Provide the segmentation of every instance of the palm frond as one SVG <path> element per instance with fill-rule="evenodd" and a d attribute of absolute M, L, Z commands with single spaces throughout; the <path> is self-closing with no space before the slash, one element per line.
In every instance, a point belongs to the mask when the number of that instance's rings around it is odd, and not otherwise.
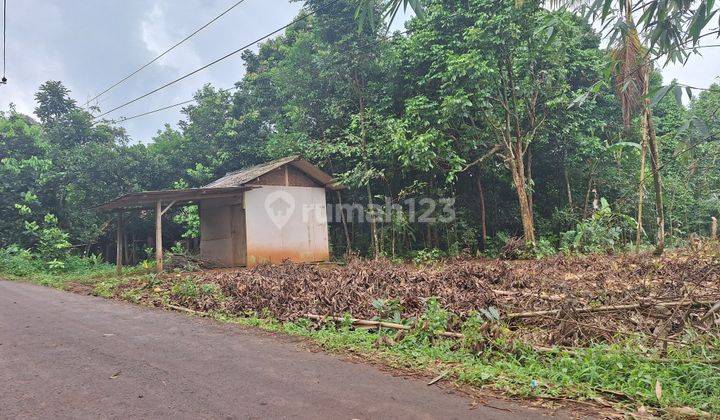
<path fill-rule="evenodd" d="M 356 15 L 360 28 L 367 23 L 374 26 L 375 18 L 376 6 L 380 5 L 381 13 L 381 19 L 387 20 L 388 25 L 393 22 L 401 8 L 404 10 L 412 9 L 416 16 L 422 17 L 425 12 L 422 0 L 386 0 L 378 2 L 377 0 L 356 0 L 357 4 Z"/>
<path fill-rule="evenodd" d="M 621 29 L 622 33 L 618 41 L 618 46 L 611 51 L 611 56 L 613 63 L 616 93 L 621 103 L 623 124 L 629 128 L 633 116 L 641 107 L 644 94 L 644 89 L 649 72 L 646 52 L 641 43 L 638 32 L 631 17 L 627 17 L 625 26 Z"/>

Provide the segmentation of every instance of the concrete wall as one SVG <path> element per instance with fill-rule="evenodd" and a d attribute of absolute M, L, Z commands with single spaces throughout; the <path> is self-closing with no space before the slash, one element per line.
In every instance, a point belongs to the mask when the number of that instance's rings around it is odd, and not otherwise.
<path fill-rule="evenodd" d="M 297 262 L 329 261 L 328 229 L 327 222 L 325 189 L 321 187 L 275 186 L 263 186 L 263 187 L 245 192 L 244 202 L 246 221 L 247 249 L 247 265 L 251 266 L 264 262 L 280 263 L 286 259 Z"/>

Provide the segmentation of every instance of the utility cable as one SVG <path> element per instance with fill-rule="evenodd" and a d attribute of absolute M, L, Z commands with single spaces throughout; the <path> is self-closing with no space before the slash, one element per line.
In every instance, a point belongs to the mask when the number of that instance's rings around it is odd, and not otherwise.
<path fill-rule="evenodd" d="M 149 115 L 179 106 L 180 106 L 197 101 L 195 99 L 191 99 L 183 101 L 155 109 L 138 114 L 127 117 L 121 117 L 116 120 L 110 120 L 107 122 L 114 123 L 121 123 L 137 118 Z M 387 36 L 380 39 L 376 42 L 366 45 L 367 46 L 374 44 L 378 44 L 381 42 L 388 41 L 396 37 L 406 35 L 413 32 L 410 30 L 406 30 L 404 31 L 399 31 L 395 33 L 391 36 Z M 234 87 L 226 89 L 219 89 L 218 92 L 228 92 L 237 89 L 237 87 Z"/>
<path fill-rule="evenodd" d="M 311 11 L 283 26 L 245 45 L 237 49 L 232 51 L 221 57 L 188 73 L 142 95 L 126 102 L 93 118 L 97 119 L 102 117 L 136 102 L 162 90 L 218 63 L 238 53 L 243 51 L 264 40 L 290 27 L 295 24 L 305 20 L 320 11 L 338 2 L 340 0 L 335 0 L 321 8 Z"/>
<path fill-rule="evenodd" d="M 86 106 L 91 102 L 95 100 L 129 79 L 161 58 L 206 28 L 211 25 L 236 7 L 245 2 L 247 0 L 239 0 L 224 11 L 202 26 L 197 29 L 180 41 L 176 43 L 151 60 L 123 78 L 87 101 L 84 106 Z"/>
<path fill-rule="evenodd" d="M 7 84 L 6 71 L 6 43 L 7 21 L 7 0 L 3 0 L 3 75 L 1 80 L 0 78 L 0 84 Z"/>

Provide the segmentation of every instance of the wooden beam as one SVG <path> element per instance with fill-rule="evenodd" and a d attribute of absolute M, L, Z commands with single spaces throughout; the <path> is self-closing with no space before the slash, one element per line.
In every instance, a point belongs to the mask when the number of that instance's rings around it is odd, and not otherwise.
<path fill-rule="evenodd" d="M 156 203 L 156 238 L 155 243 L 156 271 L 160 274 L 163 270 L 163 255 L 162 232 L 162 203 L 158 200 Z"/>
<path fill-rule="evenodd" d="M 122 274 L 123 260 L 123 254 L 124 232 L 124 213 L 121 211 L 119 211 L 117 217 L 116 250 L 116 273 L 118 276 Z"/>
<path fill-rule="evenodd" d="M 155 205 L 156 199 L 143 199 L 141 200 L 126 200 L 109 203 L 96 207 L 96 210 L 101 211 L 111 211 L 119 209 L 131 210 L 134 209 L 154 209 Z M 182 203 L 196 203 L 202 200 L 207 199 L 243 197 L 243 192 L 233 192 L 231 193 L 217 194 L 206 196 L 182 196 L 174 197 L 175 204 Z"/>
<path fill-rule="evenodd" d="M 173 200 L 166 208 L 162 210 L 161 215 L 164 215 L 177 201 L 178 200 Z"/>

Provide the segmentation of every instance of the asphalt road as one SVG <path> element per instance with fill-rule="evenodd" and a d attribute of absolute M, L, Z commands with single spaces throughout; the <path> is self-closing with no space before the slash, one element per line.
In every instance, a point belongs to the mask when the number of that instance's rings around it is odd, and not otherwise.
<path fill-rule="evenodd" d="M 470 398 L 437 386 L 427 386 L 425 380 L 396 377 L 368 365 L 350 362 L 336 356 L 308 351 L 291 338 L 267 334 L 254 330 L 93 297 L 77 295 L 23 283 L 0 281 L 0 418 L 306 418 L 361 419 L 384 418 L 464 418 L 509 419 L 534 418 L 546 413 L 499 400 L 485 399 L 492 407 L 480 404 L 472 408 Z"/>

